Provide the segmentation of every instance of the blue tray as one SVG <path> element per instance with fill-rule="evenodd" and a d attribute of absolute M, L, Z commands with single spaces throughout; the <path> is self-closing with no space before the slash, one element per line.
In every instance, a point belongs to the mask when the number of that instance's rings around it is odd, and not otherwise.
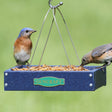
<path fill-rule="evenodd" d="M 100 69 L 94 69 L 96 68 L 91 66 L 89 67 L 85 67 L 91 71 L 13 71 L 10 69 L 6 70 L 4 73 L 4 90 L 7 91 L 94 91 L 98 88 L 106 85 L 106 68 Z"/>

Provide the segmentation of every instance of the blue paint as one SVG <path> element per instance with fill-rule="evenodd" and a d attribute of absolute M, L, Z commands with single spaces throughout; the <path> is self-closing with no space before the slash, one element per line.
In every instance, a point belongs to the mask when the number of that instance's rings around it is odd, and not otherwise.
<path fill-rule="evenodd" d="M 7 91 L 94 91 L 98 88 L 106 85 L 106 68 L 100 69 L 94 69 L 94 67 L 85 67 L 91 71 L 11 71 L 10 69 L 5 71 L 4 74 L 4 84 L 6 83 L 9 85 L 3 87 Z M 33 82 L 34 79 L 37 78 L 41 78 L 43 77 L 53 77 L 65 79 L 65 81 L 64 85 L 60 85 L 53 87 L 46 87 L 38 85 L 34 85 Z M 6 77 L 5 73 L 9 73 L 8 74 Z M 92 74 L 92 77 L 88 76 L 91 74 Z M 90 83 L 92 83 L 92 86 L 90 86 Z"/>

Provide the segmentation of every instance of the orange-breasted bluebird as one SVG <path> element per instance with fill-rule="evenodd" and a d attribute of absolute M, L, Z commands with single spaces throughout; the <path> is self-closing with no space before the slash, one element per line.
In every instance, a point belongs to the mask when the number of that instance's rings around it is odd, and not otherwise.
<path fill-rule="evenodd" d="M 20 32 L 20 33 L 14 44 L 14 57 L 16 61 L 17 65 L 24 65 L 29 62 L 27 61 L 30 59 L 32 46 L 32 42 L 30 38 L 30 37 L 32 33 L 36 32 L 36 31 L 30 28 L 23 28 Z"/>
<path fill-rule="evenodd" d="M 111 64 L 112 60 L 112 43 L 104 45 L 98 47 L 94 49 L 84 56 L 83 55 L 81 66 L 87 65 L 87 64 L 91 63 L 95 63 L 100 64 L 104 63 L 104 65 L 99 68 L 102 68 Z"/>

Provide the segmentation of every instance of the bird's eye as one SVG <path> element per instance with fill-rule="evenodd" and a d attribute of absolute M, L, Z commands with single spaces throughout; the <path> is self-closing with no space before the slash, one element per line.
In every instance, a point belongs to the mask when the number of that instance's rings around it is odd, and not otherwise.
<path fill-rule="evenodd" d="M 27 33 L 30 31 L 26 30 L 26 34 Z"/>
<path fill-rule="evenodd" d="M 84 62 L 87 60 L 83 59 L 83 63 Z"/>

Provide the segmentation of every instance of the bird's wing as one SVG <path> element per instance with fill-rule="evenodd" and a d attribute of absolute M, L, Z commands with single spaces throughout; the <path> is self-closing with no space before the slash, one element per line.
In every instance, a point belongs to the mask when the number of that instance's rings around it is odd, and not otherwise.
<path fill-rule="evenodd" d="M 105 44 L 107 45 L 103 45 L 96 48 L 92 51 L 92 56 L 93 58 L 98 57 L 99 57 L 105 53 L 106 52 L 110 50 L 112 50 L 112 44 Z"/>

